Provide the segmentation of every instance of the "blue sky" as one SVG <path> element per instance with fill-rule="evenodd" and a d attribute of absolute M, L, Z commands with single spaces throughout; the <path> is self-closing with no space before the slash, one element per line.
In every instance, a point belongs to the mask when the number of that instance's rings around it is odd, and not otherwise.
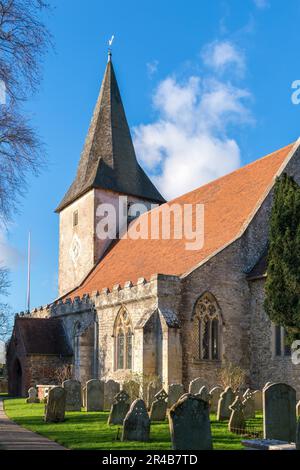
<path fill-rule="evenodd" d="M 29 177 L 29 189 L 7 232 L 0 231 L 0 256 L 5 259 L 10 269 L 11 284 L 9 301 L 14 311 L 24 310 L 26 293 L 26 255 L 28 231 L 32 232 L 32 306 L 44 305 L 57 296 L 58 238 L 58 218 L 54 210 L 73 179 L 107 60 L 107 41 L 114 33 L 113 60 L 127 115 L 135 139 L 138 156 L 164 194 L 170 197 L 189 190 L 266 154 L 297 139 L 300 134 L 300 107 L 291 103 L 291 83 L 300 78 L 300 69 L 298 57 L 300 5 L 298 0 L 222 0 L 152 1 L 122 0 L 107 2 L 100 0 L 52 0 L 51 4 L 55 7 L 46 21 L 54 37 L 56 51 L 48 54 L 43 67 L 44 79 L 39 92 L 28 104 L 27 111 L 34 121 L 47 147 L 49 165 L 38 178 Z"/>

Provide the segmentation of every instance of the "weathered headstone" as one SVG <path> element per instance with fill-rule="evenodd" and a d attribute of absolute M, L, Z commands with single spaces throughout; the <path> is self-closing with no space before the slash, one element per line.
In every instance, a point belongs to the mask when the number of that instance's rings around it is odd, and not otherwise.
<path fill-rule="evenodd" d="M 169 411 L 169 415 L 168 416 L 173 450 L 208 450 L 212 449 L 212 443 L 211 428 L 209 416 L 209 404 L 193 395 L 185 393 Z"/>
<path fill-rule="evenodd" d="M 104 383 L 104 410 L 110 410 L 112 404 L 116 395 L 120 390 L 120 384 L 113 380 L 111 379 Z"/>
<path fill-rule="evenodd" d="M 167 402 L 168 396 L 164 389 L 162 389 L 155 395 L 155 399 L 152 403 L 150 413 L 150 418 L 151 422 L 156 421 L 164 421 L 166 417 L 167 407 Z"/>
<path fill-rule="evenodd" d="M 170 384 L 168 388 L 168 408 L 169 408 L 175 404 L 178 400 L 184 393 L 184 389 L 182 384 Z"/>
<path fill-rule="evenodd" d="M 103 411 L 104 407 L 104 382 L 100 380 L 96 379 L 92 379 L 86 382 L 86 411 L 90 412 Z"/>
<path fill-rule="evenodd" d="M 255 418 L 255 403 L 253 391 L 252 391 L 249 389 L 247 389 L 244 394 L 243 397 L 243 404 L 245 405 L 244 412 L 245 419 L 251 419 Z"/>
<path fill-rule="evenodd" d="M 216 413 L 218 408 L 218 403 L 220 396 L 223 391 L 223 390 L 220 386 L 216 386 L 210 390 L 210 394 L 211 398 L 210 400 L 211 408 L 210 408 L 212 413 Z"/>
<path fill-rule="evenodd" d="M 296 436 L 296 392 L 294 388 L 284 383 L 275 383 L 263 390 L 264 432 L 264 439 L 274 439 L 289 442 L 295 442 Z"/>
<path fill-rule="evenodd" d="M 255 405 L 255 411 L 262 412 L 263 407 L 262 404 L 262 391 L 258 390 L 254 391 L 253 393 Z"/>
<path fill-rule="evenodd" d="M 39 403 L 40 401 L 37 396 L 37 391 L 35 387 L 30 387 L 28 391 L 28 398 L 26 399 L 26 403 Z"/>
<path fill-rule="evenodd" d="M 118 392 L 114 399 L 109 416 L 108 420 L 108 424 L 111 425 L 123 425 L 123 422 L 130 408 L 130 398 L 128 394 L 125 390 L 121 390 L 123 391 Z"/>
<path fill-rule="evenodd" d="M 245 421 L 244 410 L 245 406 L 241 399 L 237 396 L 234 401 L 229 407 L 230 411 L 231 409 L 231 414 L 228 426 L 228 430 L 231 432 L 240 434 L 245 428 Z"/>
<path fill-rule="evenodd" d="M 155 396 L 161 390 L 162 386 L 161 387 L 161 382 L 150 382 L 148 385 L 146 394 L 146 398 L 147 408 L 150 409 Z"/>
<path fill-rule="evenodd" d="M 66 393 L 64 387 L 55 387 L 50 389 L 48 394 L 47 403 L 45 406 L 45 415 L 44 420 L 47 422 L 63 422 L 65 417 L 65 413 Z"/>
<path fill-rule="evenodd" d="M 263 390 L 270 386 L 272 383 L 270 382 L 268 382 L 264 385 Z"/>
<path fill-rule="evenodd" d="M 81 385 L 79 381 L 70 379 L 65 381 L 64 381 L 62 385 L 66 392 L 66 411 L 81 411 Z"/>
<path fill-rule="evenodd" d="M 232 391 L 231 387 L 227 387 L 224 392 L 221 393 L 220 398 L 218 403 L 217 418 L 218 421 L 230 419 L 231 411 L 228 407 L 234 402 L 235 396 L 234 392 Z"/>
<path fill-rule="evenodd" d="M 196 396 L 204 401 L 208 403 L 210 403 L 211 396 L 206 386 L 202 386 L 199 391 L 197 395 Z"/>
<path fill-rule="evenodd" d="M 200 377 L 199 377 L 192 380 L 189 385 L 189 393 L 195 395 L 199 393 L 199 391 L 203 384 L 203 379 Z"/>
<path fill-rule="evenodd" d="M 136 399 L 132 404 L 129 411 L 124 419 L 123 426 L 122 441 L 148 441 L 150 433 L 150 419 L 146 407 L 145 402 L 141 399 Z"/>

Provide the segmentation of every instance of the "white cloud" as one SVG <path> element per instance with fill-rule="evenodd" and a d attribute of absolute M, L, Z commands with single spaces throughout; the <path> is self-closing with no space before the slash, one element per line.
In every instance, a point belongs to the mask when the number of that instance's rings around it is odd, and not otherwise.
<path fill-rule="evenodd" d="M 267 0 L 254 0 L 254 2 L 257 7 L 257 8 L 261 9 L 265 9 L 265 8 L 269 7 L 269 1 Z"/>
<path fill-rule="evenodd" d="M 215 41 L 203 47 L 202 53 L 202 57 L 204 64 L 210 67 L 219 73 L 222 73 L 229 68 L 234 71 L 240 75 L 244 74 L 245 68 L 245 60 L 244 53 L 240 50 L 232 43 L 228 41 Z"/>
<path fill-rule="evenodd" d="M 168 77 L 159 84 L 153 95 L 153 105 L 158 114 L 155 122 L 134 128 L 135 147 L 139 158 L 151 174 L 153 179 L 164 196 L 170 199 L 194 189 L 211 180 L 236 169 L 240 164 L 240 150 L 236 141 L 229 136 L 229 130 L 232 125 L 239 125 L 251 122 L 252 118 L 247 106 L 247 102 L 251 96 L 249 92 L 241 88 L 234 86 L 229 82 L 224 82 L 213 76 L 209 75 L 204 77 L 190 76 L 183 82 L 173 77 Z"/>
<path fill-rule="evenodd" d="M 8 233 L 6 228 L 0 225 L 0 266 L 4 266 L 10 269 L 17 267 L 19 263 L 24 261 L 23 255 L 14 247 L 10 244 L 8 239 L 7 234 Z"/>

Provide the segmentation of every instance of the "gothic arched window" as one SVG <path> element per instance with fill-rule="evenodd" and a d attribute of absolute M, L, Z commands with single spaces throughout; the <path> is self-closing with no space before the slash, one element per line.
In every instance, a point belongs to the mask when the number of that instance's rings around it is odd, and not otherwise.
<path fill-rule="evenodd" d="M 132 369 L 132 339 L 133 335 L 131 321 L 128 312 L 122 308 L 118 315 L 115 325 L 115 329 L 114 333 L 115 339 L 116 363 L 116 369 Z"/>
<path fill-rule="evenodd" d="M 204 293 L 198 300 L 196 304 L 192 321 L 193 321 L 194 358 L 202 360 L 220 360 L 220 338 L 221 320 L 219 307 L 214 296 L 209 293 Z"/>

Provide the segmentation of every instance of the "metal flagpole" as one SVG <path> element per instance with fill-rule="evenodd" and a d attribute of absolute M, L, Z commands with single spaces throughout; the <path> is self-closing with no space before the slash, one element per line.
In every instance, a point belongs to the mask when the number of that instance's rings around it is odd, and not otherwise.
<path fill-rule="evenodd" d="M 30 272 L 31 254 L 31 234 L 29 230 L 28 241 L 28 257 L 27 276 L 27 300 L 26 305 L 28 314 L 30 311 Z"/>

